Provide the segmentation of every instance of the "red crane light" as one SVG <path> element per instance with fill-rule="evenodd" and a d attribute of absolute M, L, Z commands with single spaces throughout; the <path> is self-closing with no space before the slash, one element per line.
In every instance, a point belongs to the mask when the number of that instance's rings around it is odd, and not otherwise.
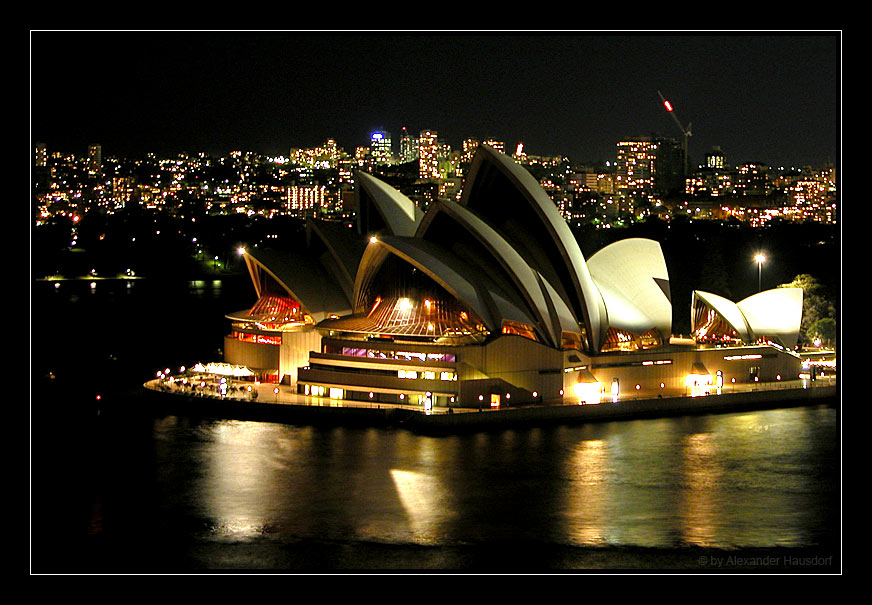
<path fill-rule="evenodd" d="M 664 99 L 664 105 L 667 110 L 667 111 L 672 112 L 673 110 L 673 108 L 669 102 L 669 101 Z"/>

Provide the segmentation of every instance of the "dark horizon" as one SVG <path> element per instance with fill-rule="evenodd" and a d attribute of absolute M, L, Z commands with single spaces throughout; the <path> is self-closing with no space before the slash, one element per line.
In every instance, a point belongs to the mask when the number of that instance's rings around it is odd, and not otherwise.
<path fill-rule="evenodd" d="M 678 120 L 693 131 L 689 143 L 691 165 L 701 162 L 705 153 L 719 145 L 731 165 L 757 160 L 768 165 L 818 166 L 839 160 L 841 143 L 841 35 L 838 31 L 680 34 L 533 32 L 529 33 L 174 31 L 31 31 L 31 137 L 53 150 L 84 155 L 89 144 L 102 144 L 104 156 L 170 155 L 203 152 L 223 156 L 235 149 L 282 156 L 292 148 L 312 148 L 331 138 L 349 152 L 368 143 L 370 133 L 381 128 L 392 133 L 395 151 L 404 125 L 413 135 L 431 128 L 456 149 L 464 137 L 502 139 L 509 154 L 520 141 L 531 155 L 566 155 L 576 162 L 614 160 L 616 144 L 621 138 L 656 134 L 681 139 L 680 130 L 662 104 L 658 91 L 673 103 Z"/>

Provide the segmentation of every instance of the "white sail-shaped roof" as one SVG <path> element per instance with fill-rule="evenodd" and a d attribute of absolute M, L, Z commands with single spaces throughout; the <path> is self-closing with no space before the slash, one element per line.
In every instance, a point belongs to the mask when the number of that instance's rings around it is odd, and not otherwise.
<path fill-rule="evenodd" d="M 433 206 L 419 228 L 417 237 L 427 237 L 428 229 L 437 215 L 441 212 L 450 216 L 457 228 L 465 230 L 475 237 L 482 247 L 511 280 L 514 290 L 524 302 L 518 301 L 512 306 L 522 307 L 526 304 L 533 314 L 537 324 L 544 333 L 543 337 L 553 346 L 559 347 L 561 342 L 561 330 L 578 332 L 578 321 L 573 318 L 572 314 L 543 276 L 533 269 L 509 243 L 487 223 L 469 209 L 454 202 L 439 202 Z M 452 242 L 439 242 L 448 247 Z M 504 317 L 508 319 L 519 320 L 512 317 Z M 448 235 L 456 237 L 456 233 Z"/>
<path fill-rule="evenodd" d="M 364 172 L 357 172 L 356 178 L 359 185 L 368 195 L 365 199 L 374 207 L 358 207 L 358 220 L 363 222 L 374 209 L 389 229 L 390 234 L 402 236 L 413 236 L 423 216 L 423 212 L 414 202 L 397 190 L 386 183 Z M 363 205 L 363 196 L 359 195 L 359 204 Z M 366 229 L 365 225 L 362 229 Z"/>
<path fill-rule="evenodd" d="M 462 303 L 482 321 L 490 331 L 498 331 L 502 317 L 507 317 L 516 320 L 530 321 L 529 317 L 513 305 L 512 301 L 490 285 L 486 276 L 480 274 L 440 246 L 419 238 L 410 238 L 383 236 L 370 242 L 363 256 L 355 285 L 355 313 L 364 312 L 370 303 L 371 293 L 370 289 L 388 255 L 395 255 L 419 270 Z"/>
<path fill-rule="evenodd" d="M 654 328 L 666 338 L 671 334 L 672 312 L 669 290 L 669 280 L 665 260 L 659 243 L 650 239 L 630 238 L 613 243 L 594 254 L 587 262 L 590 273 L 603 298 L 608 315 L 608 326 L 637 334 L 643 334 Z"/>
<path fill-rule="evenodd" d="M 769 339 L 791 349 L 797 344 L 802 314 L 803 292 L 801 288 L 777 288 L 753 295 L 737 303 L 711 293 L 697 291 L 693 292 L 694 308 L 696 299 L 702 300 L 714 310 L 735 329 L 740 339 L 745 342 L 752 342 L 762 339 Z"/>
<path fill-rule="evenodd" d="M 698 299 L 704 302 L 721 316 L 736 332 L 739 339 L 746 342 L 750 342 L 752 338 L 751 334 L 743 313 L 733 301 L 712 293 L 700 291 L 694 291 L 692 309 L 696 307 L 695 300 Z"/>
<path fill-rule="evenodd" d="M 776 288 L 753 295 L 737 303 L 737 307 L 741 310 L 755 338 L 767 337 L 780 342 L 784 347 L 793 348 L 797 343 L 802 315 L 803 290 L 799 288 Z"/>
<path fill-rule="evenodd" d="M 301 304 L 303 310 L 317 321 L 331 315 L 351 312 L 351 303 L 336 280 L 326 272 L 320 264 L 304 255 L 285 252 L 279 253 L 267 250 L 247 250 L 244 257 L 258 297 L 262 296 L 260 273 L 265 272 L 293 298 Z"/>
<path fill-rule="evenodd" d="M 579 319 L 584 322 L 592 350 L 598 351 L 608 327 L 606 309 L 601 295 L 591 277 L 579 245 L 553 201 L 528 170 L 504 154 L 499 153 L 487 146 L 481 145 L 476 153 L 460 203 L 474 211 L 493 227 L 524 259 L 531 267 L 541 273 L 558 292 Z"/>

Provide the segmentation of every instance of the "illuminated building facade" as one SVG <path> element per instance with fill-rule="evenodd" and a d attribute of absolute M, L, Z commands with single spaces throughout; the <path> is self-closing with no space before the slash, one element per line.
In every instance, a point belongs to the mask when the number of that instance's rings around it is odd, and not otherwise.
<path fill-rule="evenodd" d="M 289 186 L 287 189 L 287 209 L 290 213 L 301 217 L 317 213 L 319 209 L 325 207 L 327 202 L 327 187 L 316 185 L 311 186 Z"/>
<path fill-rule="evenodd" d="M 635 200 L 650 200 L 671 193 L 679 192 L 685 189 L 683 168 L 684 162 L 684 153 L 677 141 L 671 138 L 657 137 L 638 137 L 618 142 L 617 149 L 615 182 L 617 191 L 622 197 Z"/>
<path fill-rule="evenodd" d="M 35 144 L 34 165 L 35 167 L 42 168 L 46 167 L 48 163 L 47 160 L 48 156 L 47 149 L 45 143 L 38 142 Z"/>
<path fill-rule="evenodd" d="M 475 138 L 467 138 L 462 141 L 461 160 L 462 162 L 467 164 L 471 163 L 477 149 L 480 144 L 479 140 Z"/>
<path fill-rule="evenodd" d="M 102 147 L 98 144 L 88 146 L 88 175 L 91 177 L 96 177 L 100 175 L 102 171 Z"/>
<path fill-rule="evenodd" d="M 498 407 L 535 402 L 597 403 L 615 397 L 685 394 L 717 384 L 797 378 L 800 370 L 799 358 L 789 350 L 792 325 L 776 322 L 779 307 L 797 308 L 792 296 L 768 295 L 731 306 L 719 300 L 708 306 L 731 319 L 734 306 L 753 330 L 734 342 L 678 342 L 671 338 L 672 306 L 666 263 L 658 242 L 636 238 L 615 242 L 585 260 L 574 236 L 551 199 L 524 166 L 483 144 L 477 151 L 459 201 L 438 200 L 424 214 L 410 199 L 368 173 L 357 174 L 357 228 L 310 220 L 309 251 L 306 260 L 251 251 L 245 257 L 259 299 L 252 309 L 231 316 L 235 326 L 225 341 L 226 362 L 255 369 L 267 378 L 292 384 L 301 395 L 421 406 Z M 783 346 L 759 342 L 751 335 L 777 339 Z"/>
<path fill-rule="evenodd" d="M 764 195 L 769 191 L 770 187 L 768 179 L 768 166 L 758 162 L 750 162 L 740 166 L 736 177 L 735 186 L 738 192 L 744 195 Z"/>
<path fill-rule="evenodd" d="M 384 131 L 379 131 L 371 134 L 370 141 L 370 150 L 371 156 L 376 165 L 390 164 L 392 161 L 392 146 L 391 133 Z"/>
<path fill-rule="evenodd" d="M 438 136 L 435 131 L 425 130 L 420 133 L 418 141 L 419 175 L 422 178 L 440 178 L 439 163 L 439 147 Z"/>
<path fill-rule="evenodd" d="M 410 135 L 405 127 L 403 127 L 400 142 L 400 160 L 402 163 L 406 163 L 414 161 L 418 159 L 418 141 Z"/>
<path fill-rule="evenodd" d="M 245 250 L 244 258 L 258 299 L 250 309 L 227 315 L 231 322 L 231 330 L 224 340 L 225 362 L 251 368 L 261 381 L 296 383 L 298 368 L 307 364 L 309 351 L 319 351 L 321 339 L 315 325 L 326 318 L 350 312 L 350 297 L 357 265 L 363 250 L 354 231 L 341 223 L 310 218 L 307 222 L 306 250 L 296 253 L 261 250 Z"/>
<path fill-rule="evenodd" d="M 649 196 L 653 189 L 654 175 L 654 162 L 656 158 L 657 144 L 651 140 L 645 139 L 619 141 L 617 145 L 616 176 L 616 186 L 618 191 L 623 194 L 633 196 Z"/>
<path fill-rule="evenodd" d="M 724 170 L 726 167 L 725 155 L 719 147 L 714 147 L 705 157 L 705 168 Z"/>

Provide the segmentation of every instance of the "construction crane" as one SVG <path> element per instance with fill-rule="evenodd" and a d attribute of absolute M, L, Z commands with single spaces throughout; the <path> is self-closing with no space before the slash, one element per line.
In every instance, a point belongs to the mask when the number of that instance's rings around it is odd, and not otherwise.
<path fill-rule="evenodd" d="M 671 104 L 662 94 L 658 89 L 658 94 L 662 101 L 664 106 L 674 120 L 679 129 L 682 133 L 683 137 L 684 167 L 684 176 L 688 176 L 688 140 L 691 135 L 691 125 L 689 122 L 686 129 L 678 119 Z"/>

